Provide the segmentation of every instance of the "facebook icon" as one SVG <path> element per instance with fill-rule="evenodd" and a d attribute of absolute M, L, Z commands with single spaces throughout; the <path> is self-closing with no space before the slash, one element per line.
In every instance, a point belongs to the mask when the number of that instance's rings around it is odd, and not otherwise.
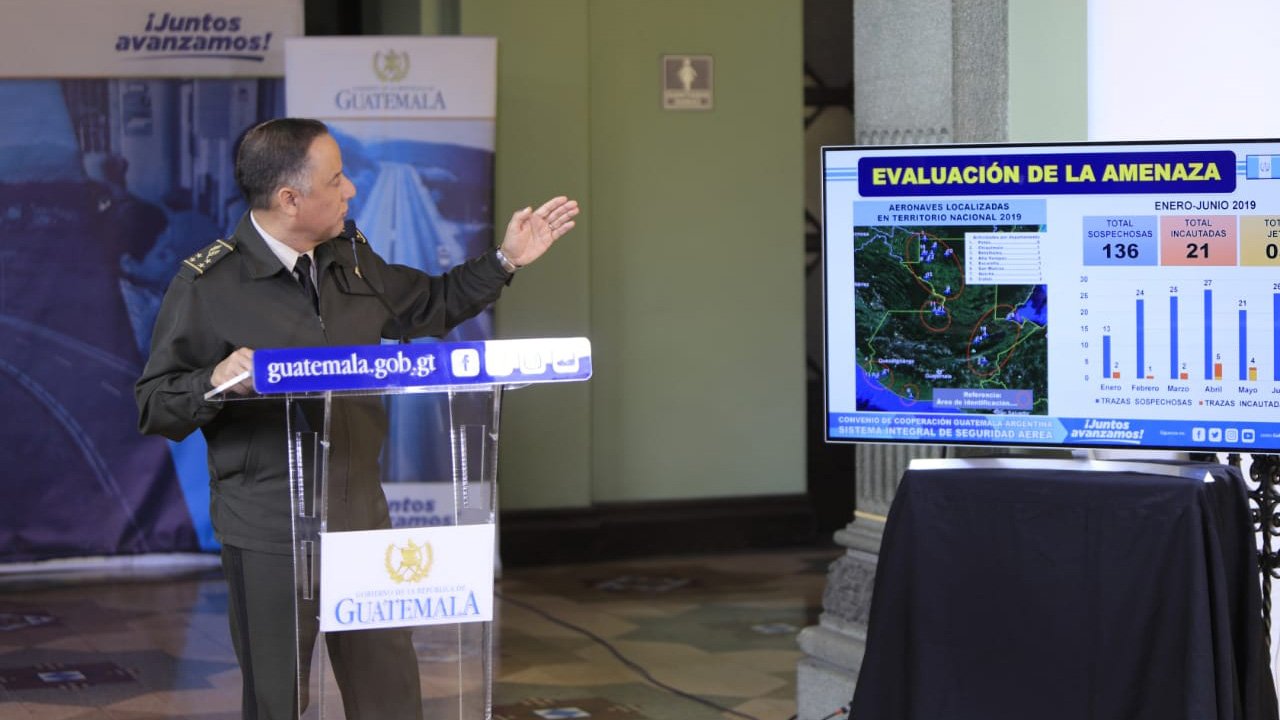
<path fill-rule="evenodd" d="M 451 369 L 454 377 L 475 377 L 479 375 L 481 367 L 479 355 L 476 349 L 464 348 L 454 350 L 451 354 Z"/>

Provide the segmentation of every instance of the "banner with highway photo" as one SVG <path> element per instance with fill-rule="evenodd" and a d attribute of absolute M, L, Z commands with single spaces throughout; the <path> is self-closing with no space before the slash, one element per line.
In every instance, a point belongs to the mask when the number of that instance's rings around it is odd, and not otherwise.
<path fill-rule="evenodd" d="M 289 115 L 319 118 L 328 124 L 341 148 L 345 171 L 358 189 L 348 211 L 375 251 L 387 260 L 437 274 L 492 247 L 494 226 L 493 197 L 497 43 L 492 37 L 353 37 L 293 38 L 285 42 L 286 106 Z M 393 436 L 386 445 L 399 450 L 382 458 L 383 483 L 448 481 L 452 478 L 447 402 L 443 396 L 428 402 L 404 402 L 388 397 Z M 445 339 L 458 341 L 481 340 L 492 337 L 492 310 L 456 327 Z"/>
<path fill-rule="evenodd" d="M 209 521 L 209 486 L 204 441 L 198 432 L 180 444 L 138 434 L 133 385 L 141 372 L 160 299 L 183 259 L 231 230 L 244 208 L 234 180 L 232 154 L 238 137 L 253 124 L 284 113 L 283 60 L 285 38 L 303 32 L 300 0 L 193 2 L 14 0 L 5 5 L 9 19 L 0 29 L 0 306 L 0 490 L 0 559 L 9 563 L 56 558 L 206 550 L 217 548 Z"/>

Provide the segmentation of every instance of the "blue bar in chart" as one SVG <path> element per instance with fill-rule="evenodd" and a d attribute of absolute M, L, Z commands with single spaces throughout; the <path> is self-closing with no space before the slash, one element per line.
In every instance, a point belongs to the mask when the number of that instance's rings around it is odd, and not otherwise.
<path fill-rule="evenodd" d="M 1213 380 L 1213 367 L 1212 328 L 1212 290 L 1204 290 L 1204 380 Z"/>
<path fill-rule="evenodd" d="M 1280 382 L 1280 293 L 1273 294 L 1273 379 Z"/>
<path fill-rule="evenodd" d="M 1138 299 L 1136 302 L 1136 365 L 1135 378 L 1140 379 L 1146 376 L 1144 345 L 1145 323 L 1144 300 Z"/>
<path fill-rule="evenodd" d="M 1179 379 L 1178 356 L 1178 296 L 1170 296 L 1170 379 Z"/>
<path fill-rule="evenodd" d="M 1249 380 L 1248 374 L 1247 339 L 1247 311 L 1242 308 L 1239 312 L 1239 359 L 1238 363 L 1239 377 L 1240 381 L 1245 381 Z"/>
<path fill-rule="evenodd" d="M 1102 339 L 1103 355 L 1103 367 L 1104 377 L 1112 377 L 1111 368 L 1111 339 L 1110 335 L 1103 335 Z"/>

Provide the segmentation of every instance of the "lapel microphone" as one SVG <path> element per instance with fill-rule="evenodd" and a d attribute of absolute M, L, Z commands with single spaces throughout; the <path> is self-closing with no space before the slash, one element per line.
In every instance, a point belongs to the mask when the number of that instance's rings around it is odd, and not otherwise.
<path fill-rule="evenodd" d="M 409 344 L 409 339 L 405 331 L 405 325 L 400 316 L 392 307 L 382 292 L 377 289 L 361 271 L 358 249 L 359 244 L 369 245 L 368 240 L 357 227 L 353 219 L 347 218 L 344 222 L 344 227 L 340 237 L 350 240 L 355 267 L 354 271 L 356 276 L 361 278 L 390 315 L 395 324 L 396 332 L 400 344 Z"/>

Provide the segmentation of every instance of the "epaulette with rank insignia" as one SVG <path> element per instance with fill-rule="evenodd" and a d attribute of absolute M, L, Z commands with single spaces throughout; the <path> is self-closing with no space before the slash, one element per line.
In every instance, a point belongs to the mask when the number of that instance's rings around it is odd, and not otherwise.
<path fill-rule="evenodd" d="M 184 260 L 178 274 L 187 279 L 193 279 L 202 274 L 215 263 L 235 250 L 234 238 L 229 239 L 219 239 Z"/>

